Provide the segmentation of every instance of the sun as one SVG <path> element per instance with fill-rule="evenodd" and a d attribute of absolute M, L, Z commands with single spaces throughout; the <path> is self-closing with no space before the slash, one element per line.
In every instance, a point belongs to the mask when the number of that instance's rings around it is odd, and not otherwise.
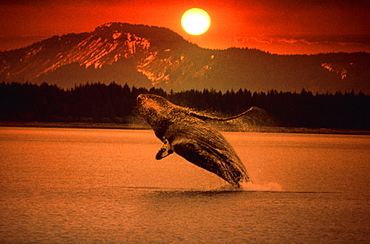
<path fill-rule="evenodd" d="M 209 28 L 211 23 L 211 19 L 208 13 L 202 9 L 197 8 L 193 8 L 188 10 L 182 15 L 181 22 L 181 24 L 184 30 L 188 33 L 192 35 L 200 35 L 206 32 Z"/>

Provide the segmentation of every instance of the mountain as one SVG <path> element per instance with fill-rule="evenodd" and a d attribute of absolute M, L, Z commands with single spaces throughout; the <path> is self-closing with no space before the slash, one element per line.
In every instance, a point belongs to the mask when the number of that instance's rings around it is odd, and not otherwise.
<path fill-rule="evenodd" d="M 4 52 L 0 52 L 0 80 L 9 81 L 40 83 L 44 82 L 58 85 L 63 88 L 68 88 L 86 82 L 94 83 L 98 82 L 107 83 L 114 81 L 119 84 L 127 84 L 139 87 L 161 87 L 165 89 L 182 90 L 212 88 L 219 90 L 244 89 L 255 91 L 265 91 L 274 89 L 280 91 L 299 91 L 303 89 L 321 93 L 341 91 L 362 91 L 366 94 L 370 94 L 370 53 L 335 53 L 311 55 L 276 55 L 253 49 L 230 48 L 225 50 L 214 50 L 201 48 L 194 44 L 188 42 L 179 35 L 167 28 L 123 23 L 108 23 L 98 27 L 92 32 L 54 36 L 24 48 Z"/>

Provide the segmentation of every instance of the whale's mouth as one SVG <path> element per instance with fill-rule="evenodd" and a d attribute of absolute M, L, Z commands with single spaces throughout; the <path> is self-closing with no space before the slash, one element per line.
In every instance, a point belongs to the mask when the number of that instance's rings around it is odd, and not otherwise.
<path fill-rule="evenodd" d="M 142 114 L 143 111 L 142 111 L 144 107 L 143 104 L 145 99 L 144 96 L 139 95 L 139 97 L 138 95 L 136 99 L 137 101 L 136 106 L 140 114 Z"/>
<path fill-rule="evenodd" d="M 137 101 L 140 102 L 144 100 L 145 98 L 144 94 L 141 94 L 137 96 Z"/>
<path fill-rule="evenodd" d="M 139 111 L 145 109 L 149 109 L 147 108 L 154 107 L 152 106 L 156 103 L 145 94 L 141 94 L 139 95 L 138 95 L 136 99 L 137 101 L 137 106 L 139 109 Z"/>
<path fill-rule="evenodd" d="M 143 95 L 145 94 L 141 94 L 137 96 L 136 101 L 137 99 L 137 104 L 139 107 L 144 105 L 142 104 L 146 101 L 145 100 L 149 99 L 145 96 Z"/>

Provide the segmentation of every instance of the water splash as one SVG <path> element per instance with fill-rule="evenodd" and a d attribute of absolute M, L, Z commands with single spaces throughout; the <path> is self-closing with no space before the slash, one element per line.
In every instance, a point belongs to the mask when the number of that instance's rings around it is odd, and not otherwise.
<path fill-rule="evenodd" d="M 208 122 L 213 126 L 218 129 L 224 131 L 260 131 L 260 129 L 267 127 L 272 127 L 276 126 L 276 122 L 274 120 L 265 110 L 259 108 L 254 110 L 250 113 L 251 114 L 241 116 L 241 117 L 226 121 L 206 121 Z"/>
<path fill-rule="evenodd" d="M 283 189 L 281 185 L 277 183 L 271 182 L 264 182 L 256 184 L 257 183 L 249 182 L 245 182 L 241 183 L 241 188 L 236 188 L 233 186 L 229 184 L 224 185 L 213 190 L 211 191 L 221 191 L 219 192 L 228 191 L 239 191 L 237 192 L 243 191 L 248 192 L 246 191 L 250 191 L 265 192 L 263 191 L 270 192 L 283 191 Z"/>
<path fill-rule="evenodd" d="M 241 184 L 241 189 L 244 191 L 283 191 L 282 187 L 280 184 L 272 182 L 266 182 L 255 184 L 257 183 L 247 182 L 246 182 Z"/>

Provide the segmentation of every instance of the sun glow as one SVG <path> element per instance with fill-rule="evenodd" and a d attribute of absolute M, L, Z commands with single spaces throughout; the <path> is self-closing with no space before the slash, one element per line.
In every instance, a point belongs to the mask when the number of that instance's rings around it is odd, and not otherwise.
<path fill-rule="evenodd" d="M 209 14 L 205 11 L 201 9 L 197 8 L 193 8 L 188 10 L 183 14 L 183 15 L 181 19 L 181 24 L 184 30 L 188 33 L 192 35 L 200 35 L 204 33 L 209 29 L 211 22 L 211 20 Z"/>

